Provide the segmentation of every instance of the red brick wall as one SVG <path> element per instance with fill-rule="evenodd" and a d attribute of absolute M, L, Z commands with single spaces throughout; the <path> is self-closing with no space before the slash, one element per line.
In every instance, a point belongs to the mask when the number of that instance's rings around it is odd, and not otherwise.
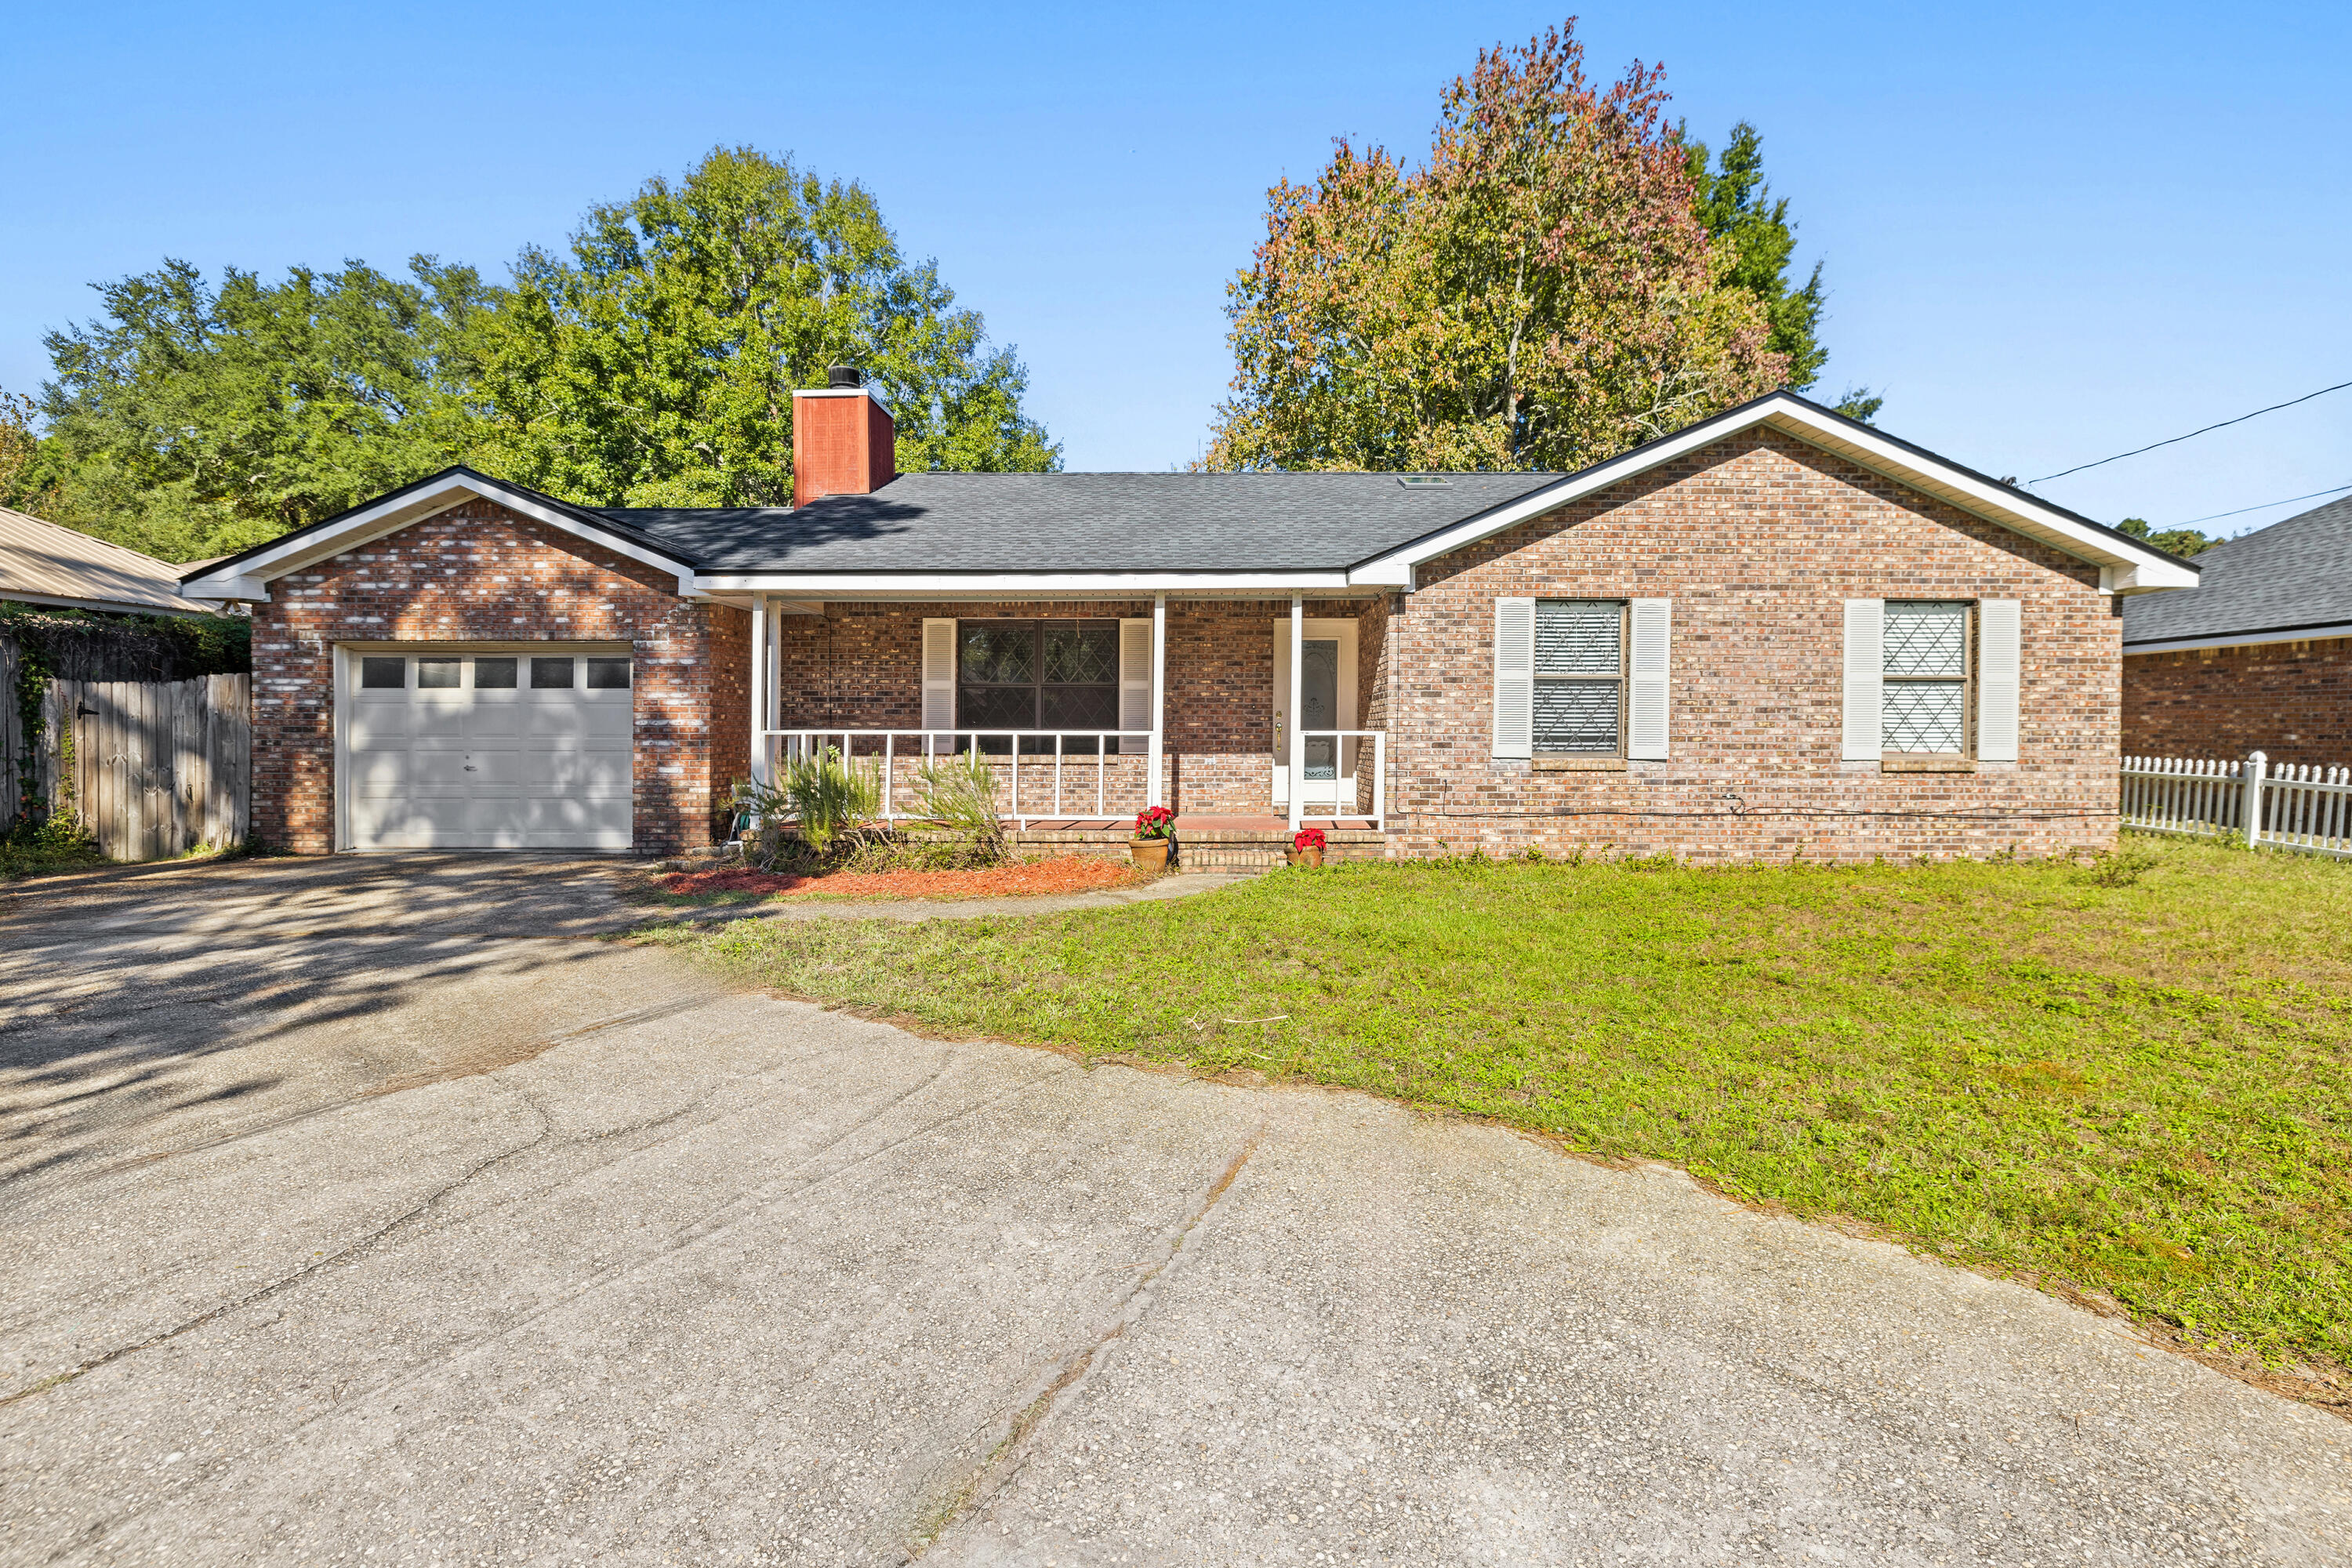
<path fill-rule="evenodd" d="M 2261 749 L 2271 762 L 2352 765 L 2352 639 L 2335 639 L 2132 655 L 2124 658 L 2122 751 L 2127 755 L 2233 759 Z"/>
<path fill-rule="evenodd" d="M 2092 567 L 1768 430 L 1728 439 L 1425 567 L 1394 619 L 1392 825 L 1400 853 L 1539 847 L 1726 859 L 2053 852 L 2112 843 L 2117 784 L 2120 626 Z M 1841 761 L 1843 601 L 1850 597 L 2019 599 L 2023 623 L 2021 761 L 1965 773 L 1882 773 L 1877 763 Z M 1630 763 L 1625 773 L 1547 773 L 1491 756 L 1493 604 L 1499 595 L 1671 598 L 1673 623 L 1669 762 Z"/>
<path fill-rule="evenodd" d="M 1168 611 L 1166 748 L 1172 805 L 1181 812 L 1264 814 L 1271 810 L 1274 627 L 1290 610 L 1284 601 L 1171 601 Z M 916 728 L 920 724 L 920 622 L 925 618 L 1135 617 L 1151 615 L 1150 600 L 1003 604 L 827 604 L 824 616 L 779 617 L 780 727 Z M 1339 618 L 1364 612 L 1362 602 L 1308 602 L 1307 616 Z M 1360 628 L 1360 665 L 1374 656 L 1381 639 L 1369 622 Z M 1024 776 L 1024 803 L 1034 798 L 1034 769 Z"/>
<path fill-rule="evenodd" d="M 635 838 L 639 851 L 660 852 L 709 842 L 711 818 L 746 750 L 748 616 L 740 610 L 688 602 L 675 595 L 676 578 L 487 501 L 472 501 L 278 581 L 254 617 L 253 820 L 257 837 L 289 850 L 320 854 L 333 848 L 333 645 L 347 641 L 628 641 L 634 648 Z"/>

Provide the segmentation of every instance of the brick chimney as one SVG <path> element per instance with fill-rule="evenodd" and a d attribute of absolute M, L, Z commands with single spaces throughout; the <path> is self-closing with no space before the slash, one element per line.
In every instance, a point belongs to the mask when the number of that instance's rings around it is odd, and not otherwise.
<path fill-rule="evenodd" d="M 801 507 L 832 494 L 869 494 L 895 479 L 895 429 L 891 415 L 866 387 L 863 373 L 853 365 L 832 365 L 828 371 L 829 386 L 793 392 L 793 506 Z"/>

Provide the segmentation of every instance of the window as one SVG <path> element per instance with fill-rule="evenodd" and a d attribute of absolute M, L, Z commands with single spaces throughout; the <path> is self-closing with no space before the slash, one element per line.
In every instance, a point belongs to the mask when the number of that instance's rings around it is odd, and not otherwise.
<path fill-rule="evenodd" d="M 362 658 L 362 689 L 403 689 L 405 685 L 406 658 L 401 657 L 366 656 Z"/>
<path fill-rule="evenodd" d="M 574 660 L 569 657 L 562 658 L 535 657 L 530 659 L 532 689 L 568 689 L 574 685 Z"/>
<path fill-rule="evenodd" d="M 1883 688 L 1881 716 L 1882 747 L 1886 753 L 1964 755 L 1967 752 L 1970 677 L 1969 657 L 1971 605 L 1968 602 L 1889 600 L 1885 603 L 1882 637 Z"/>
<path fill-rule="evenodd" d="M 1537 602 L 1532 750 L 1536 755 L 1616 756 L 1622 754 L 1625 646 L 1623 602 L 1608 600 L 1544 600 Z"/>
<path fill-rule="evenodd" d="M 463 660 L 456 658 L 420 658 L 417 662 L 417 687 L 421 689 L 455 689 L 462 685 Z"/>
<path fill-rule="evenodd" d="M 586 660 L 586 689 L 627 689 L 630 685 L 631 661 L 626 658 L 592 658 Z"/>
<path fill-rule="evenodd" d="M 1108 620 L 961 621 L 957 626 L 957 727 L 966 729 L 1029 730 L 1116 730 L 1118 726 L 1118 622 Z M 1092 741 L 1066 742 L 1065 753 L 1091 752 Z M 1024 742 L 1024 750 L 1052 751 L 1051 742 Z M 1009 744 L 1000 738 L 983 748 L 1003 752 Z"/>
<path fill-rule="evenodd" d="M 475 660 L 475 689 L 513 689 L 517 685 L 518 660 L 513 658 L 479 658 Z"/>

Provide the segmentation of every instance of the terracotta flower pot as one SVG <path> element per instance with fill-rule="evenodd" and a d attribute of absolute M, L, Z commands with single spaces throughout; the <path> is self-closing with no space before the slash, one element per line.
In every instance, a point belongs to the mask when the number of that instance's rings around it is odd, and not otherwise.
<path fill-rule="evenodd" d="M 1326 851 L 1321 847 L 1293 848 L 1290 852 L 1290 860 L 1293 865 L 1313 868 L 1321 868 Z"/>
<path fill-rule="evenodd" d="M 1130 840 L 1129 847 L 1133 863 L 1138 869 L 1151 872 L 1167 870 L 1172 842 L 1167 837 L 1149 838 L 1138 837 Z"/>

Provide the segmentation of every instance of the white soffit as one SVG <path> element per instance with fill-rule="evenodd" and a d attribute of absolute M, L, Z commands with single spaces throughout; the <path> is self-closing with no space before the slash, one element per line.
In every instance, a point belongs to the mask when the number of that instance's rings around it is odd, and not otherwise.
<path fill-rule="evenodd" d="M 189 579 L 180 590 L 189 597 L 207 599 L 266 599 L 266 585 L 274 580 L 346 552 L 472 500 L 485 499 L 625 556 L 675 574 L 681 597 L 695 594 L 692 571 L 677 561 L 587 523 L 526 493 L 478 478 L 452 476 L 444 482 L 390 498 L 342 516 L 328 528 L 286 539 L 224 571 Z"/>
<path fill-rule="evenodd" d="M 1760 424 L 2092 563 L 2102 566 L 2109 591 L 2124 594 L 2196 586 L 2199 573 L 2153 549 L 2141 549 L 2055 510 L 2032 502 L 1957 467 L 1819 412 L 1793 397 L 1776 395 L 1761 400 L 1735 419 L 1706 420 L 1358 567 L 1350 575 L 1355 582 L 1412 585 L 1413 567 Z"/>

